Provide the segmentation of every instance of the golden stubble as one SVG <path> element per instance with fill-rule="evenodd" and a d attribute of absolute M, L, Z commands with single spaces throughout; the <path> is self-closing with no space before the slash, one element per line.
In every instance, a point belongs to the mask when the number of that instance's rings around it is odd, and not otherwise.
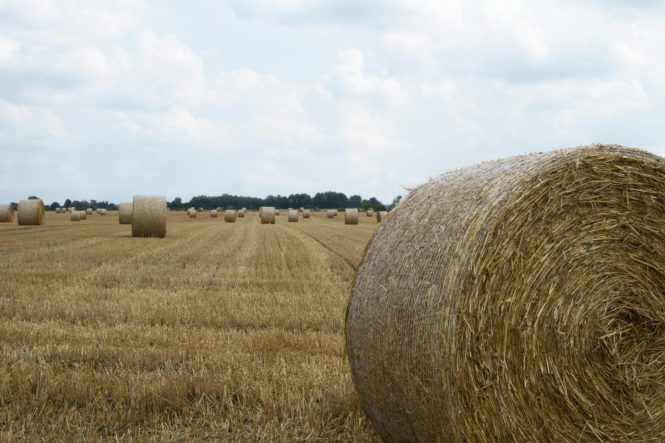
<path fill-rule="evenodd" d="M 130 228 L 118 224 L 117 212 L 72 224 L 69 214 L 47 213 L 45 227 L 21 227 L 15 224 L 0 224 L 0 252 L 3 258 L 0 276 L 0 440 L 95 440 L 109 438 L 145 440 L 302 441 L 371 441 L 377 438 L 359 405 L 344 355 L 343 318 L 349 287 L 365 246 L 379 226 L 374 219 L 362 219 L 359 226 L 345 226 L 343 219 L 328 220 L 323 213 L 312 213 L 311 219 L 289 224 L 286 217 L 276 217 L 276 225 L 262 225 L 256 216 L 240 217 L 234 224 L 207 217 L 191 219 L 183 212 L 169 212 L 167 238 L 132 238 Z"/>

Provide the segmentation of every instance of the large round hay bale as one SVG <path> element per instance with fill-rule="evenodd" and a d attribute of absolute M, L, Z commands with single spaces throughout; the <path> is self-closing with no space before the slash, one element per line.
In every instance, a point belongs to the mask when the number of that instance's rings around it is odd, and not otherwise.
<path fill-rule="evenodd" d="M 349 225 L 357 225 L 358 223 L 358 209 L 356 208 L 346 208 L 345 211 L 345 224 Z"/>
<path fill-rule="evenodd" d="M 240 217 L 245 217 L 245 212 L 246 212 L 244 208 L 237 211 L 237 216 Z"/>
<path fill-rule="evenodd" d="M 367 209 L 366 214 L 367 217 L 373 217 L 374 215 L 374 210 L 372 209 Z"/>
<path fill-rule="evenodd" d="M 377 222 L 381 222 L 386 220 L 385 219 L 388 213 L 387 211 L 378 211 L 377 210 L 376 215 Z"/>
<path fill-rule="evenodd" d="M 19 225 L 40 225 L 44 224 L 45 218 L 45 210 L 43 202 L 41 199 L 30 199 L 26 200 L 21 200 L 18 204 L 18 212 L 17 219 Z"/>
<path fill-rule="evenodd" d="M 304 220 L 305 219 L 309 219 L 310 217 L 310 210 L 308 209 L 304 209 L 302 212 Z"/>
<path fill-rule="evenodd" d="M 75 222 L 81 221 L 81 214 L 79 211 L 75 211 L 70 214 L 70 221 L 77 221 Z"/>
<path fill-rule="evenodd" d="M 14 220 L 14 209 L 13 205 L 9 204 L 0 204 L 0 222 L 7 222 L 12 223 Z"/>
<path fill-rule="evenodd" d="M 276 208 L 274 210 L 274 214 L 275 216 L 279 216 L 280 214 L 280 210 Z"/>
<path fill-rule="evenodd" d="M 357 274 L 346 316 L 346 346 L 354 380 L 364 408 L 384 441 L 662 441 L 665 437 L 665 243 L 665 158 L 618 146 L 596 146 L 504 159 L 446 173 L 409 193 L 371 240 Z"/>
<path fill-rule="evenodd" d="M 85 211 L 87 215 L 93 215 L 93 209 L 91 208 L 87 208 Z"/>
<path fill-rule="evenodd" d="M 228 209 L 230 210 L 226 210 L 224 214 L 224 221 L 227 222 L 235 222 L 236 220 L 237 214 L 235 210 L 234 210 Z"/>
<path fill-rule="evenodd" d="M 337 216 L 337 212 L 339 212 L 335 209 L 328 209 L 327 212 L 327 218 L 334 218 Z"/>
<path fill-rule="evenodd" d="M 294 209 L 288 211 L 288 222 L 298 222 L 299 218 L 299 212 L 296 210 L 292 210 Z"/>
<path fill-rule="evenodd" d="M 210 211 L 210 214 L 211 218 L 217 218 L 218 216 L 218 211 L 213 209 L 213 210 Z"/>
<path fill-rule="evenodd" d="M 166 213 L 166 198 L 161 196 L 137 196 L 133 197 L 132 232 L 132 237 L 165 237 L 167 220 Z"/>
<path fill-rule="evenodd" d="M 119 224 L 132 224 L 132 218 L 133 208 L 132 203 L 128 202 L 118 204 Z"/>
<path fill-rule="evenodd" d="M 187 210 L 187 214 L 189 218 L 197 218 L 197 215 L 198 211 L 194 208 L 190 208 Z"/>
<path fill-rule="evenodd" d="M 107 214 L 107 209 L 99 209 L 98 211 L 100 216 L 106 216 Z"/>
<path fill-rule="evenodd" d="M 273 207 L 261 207 L 260 210 L 261 224 L 274 224 L 275 222 L 275 208 Z"/>
<path fill-rule="evenodd" d="M 88 215 L 86 211 L 80 211 L 72 210 L 71 213 L 78 212 L 80 215 L 80 220 L 87 220 L 87 215 Z"/>

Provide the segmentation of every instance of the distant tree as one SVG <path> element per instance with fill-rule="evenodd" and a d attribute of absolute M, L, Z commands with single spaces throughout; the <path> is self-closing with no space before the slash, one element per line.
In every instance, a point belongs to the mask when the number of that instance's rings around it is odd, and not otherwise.
<path fill-rule="evenodd" d="M 362 197 L 359 195 L 352 195 L 349 199 L 348 203 L 349 207 L 354 208 L 360 208 L 362 205 Z"/>
<path fill-rule="evenodd" d="M 72 205 L 72 201 L 68 198 L 67 198 L 64 203 L 64 207 L 67 208 L 71 207 Z"/>
<path fill-rule="evenodd" d="M 59 203 L 58 202 L 55 202 L 51 203 L 51 205 L 49 205 L 50 210 L 52 210 L 52 211 L 56 209 L 57 208 L 61 207 Z"/>
<path fill-rule="evenodd" d="M 402 196 L 403 195 L 397 195 L 393 200 L 390 206 L 390 210 L 391 209 L 395 207 L 401 202 Z"/>
<path fill-rule="evenodd" d="M 168 204 L 168 207 L 173 210 L 182 209 L 183 207 L 183 203 L 181 198 L 180 197 L 176 197 L 173 201 Z"/>
<path fill-rule="evenodd" d="M 28 199 L 40 199 L 38 197 L 34 196 L 29 196 Z"/>

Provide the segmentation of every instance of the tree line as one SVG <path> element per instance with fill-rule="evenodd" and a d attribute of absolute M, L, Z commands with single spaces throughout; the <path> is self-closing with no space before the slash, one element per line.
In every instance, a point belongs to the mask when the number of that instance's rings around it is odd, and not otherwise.
<path fill-rule="evenodd" d="M 330 209 L 334 208 L 341 209 L 349 207 L 364 209 L 384 210 L 391 209 L 398 203 L 402 197 L 398 195 L 390 204 L 386 205 L 374 197 L 365 199 L 359 195 L 352 195 L 348 197 L 343 193 L 329 191 L 316 193 L 313 197 L 305 193 L 291 194 L 287 196 L 275 195 L 269 195 L 264 198 L 223 194 L 219 196 L 209 196 L 201 195 L 193 197 L 190 201 L 184 202 L 179 196 L 166 204 L 171 210 L 178 210 L 193 207 L 206 209 L 225 208 L 240 209 L 238 208 L 257 209 L 262 206 L 272 206 L 280 209 L 293 208 L 322 209 L 320 208 Z M 67 198 L 62 205 L 57 201 L 50 204 L 48 208 L 52 210 L 62 207 L 66 208 L 71 207 L 81 210 L 90 208 L 94 210 L 98 209 L 117 210 L 117 204 L 104 200 L 72 200 Z M 37 196 L 30 196 L 31 200 Z"/>
<path fill-rule="evenodd" d="M 353 195 L 348 197 L 343 193 L 328 191 L 316 193 L 313 197 L 305 193 L 291 194 L 287 196 L 275 195 L 269 195 L 264 198 L 241 196 L 226 194 L 218 196 L 208 196 L 202 195 L 193 197 L 189 202 L 183 202 L 181 198 L 177 197 L 167 205 L 172 209 L 185 209 L 191 207 L 200 207 L 204 209 L 225 208 L 238 208 L 257 209 L 262 206 L 271 206 L 281 209 L 302 207 L 307 209 L 334 208 L 341 209 L 351 207 L 366 209 L 384 210 L 393 205 L 386 205 L 374 197 L 365 199 L 359 195 Z M 395 198 L 394 203 L 399 201 L 400 196 Z"/>

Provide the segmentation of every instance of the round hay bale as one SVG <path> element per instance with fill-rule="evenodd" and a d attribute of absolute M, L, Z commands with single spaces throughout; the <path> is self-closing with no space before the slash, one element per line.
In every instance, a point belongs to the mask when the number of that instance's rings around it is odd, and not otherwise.
<path fill-rule="evenodd" d="M 345 224 L 350 225 L 357 225 L 358 223 L 358 209 L 356 208 L 346 208 L 345 211 Z"/>
<path fill-rule="evenodd" d="M 346 346 L 354 380 L 364 408 L 383 441 L 663 441 L 665 433 L 663 384 L 665 377 L 665 159 L 645 152 L 616 146 L 595 146 L 503 159 L 447 173 L 414 190 L 394 211 L 371 241 L 356 276 L 346 314 Z"/>
<path fill-rule="evenodd" d="M 194 208 L 190 208 L 187 210 L 187 214 L 189 218 L 197 218 L 197 215 L 198 211 Z"/>
<path fill-rule="evenodd" d="M 81 214 L 79 211 L 75 211 L 70 214 L 70 221 L 77 221 L 75 222 L 81 221 Z"/>
<path fill-rule="evenodd" d="M 381 222 L 384 221 L 388 213 L 387 211 L 377 211 L 376 216 L 377 222 Z"/>
<path fill-rule="evenodd" d="M 298 222 L 299 218 L 299 213 L 297 210 L 293 210 L 293 209 L 288 212 L 288 222 Z"/>
<path fill-rule="evenodd" d="M 327 212 L 327 218 L 334 218 L 337 216 L 337 212 L 339 212 L 335 209 L 328 209 Z"/>
<path fill-rule="evenodd" d="M 66 210 L 71 213 L 72 212 L 76 209 L 74 207 L 70 207 Z"/>
<path fill-rule="evenodd" d="M 14 220 L 14 209 L 13 205 L 9 204 L 0 204 L 0 222 L 7 222 L 12 223 Z"/>
<path fill-rule="evenodd" d="M 373 217 L 374 215 L 374 210 L 372 209 L 367 209 L 366 214 L 367 217 Z"/>
<path fill-rule="evenodd" d="M 273 207 L 261 207 L 260 210 L 261 224 L 275 224 L 275 208 Z"/>
<path fill-rule="evenodd" d="M 26 200 L 21 200 L 18 205 L 18 215 L 17 217 L 19 225 L 40 225 L 44 224 L 45 218 L 45 210 L 43 202 L 41 199 L 30 199 Z"/>
<path fill-rule="evenodd" d="M 93 209 L 91 208 L 87 208 L 85 211 L 87 215 L 93 215 Z M 72 211 L 74 210 L 72 207 Z"/>
<path fill-rule="evenodd" d="M 106 216 L 107 214 L 107 210 L 105 209 L 99 209 L 99 215 L 102 216 Z"/>
<path fill-rule="evenodd" d="M 54 208 L 53 210 L 56 214 L 60 213 L 60 208 L 56 208 L 58 207 Z"/>
<path fill-rule="evenodd" d="M 161 196 L 137 196 L 133 197 L 132 232 L 132 237 L 157 237 L 164 238 L 166 234 L 166 226 L 167 222 L 166 211 L 166 198 Z"/>
<path fill-rule="evenodd" d="M 235 210 L 229 210 L 231 209 L 227 210 L 226 210 L 224 214 L 224 221 L 227 222 L 232 222 L 232 223 L 236 221 L 237 214 Z"/>
<path fill-rule="evenodd" d="M 210 213 L 211 218 L 218 218 L 218 211 L 216 210 L 211 210 Z"/>
<path fill-rule="evenodd" d="M 133 208 L 132 203 L 129 202 L 119 203 L 118 208 L 119 224 L 131 224 L 132 220 Z"/>
<path fill-rule="evenodd" d="M 280 210 L 276 208 L 274 210 L 274 214 L 275 216 L 279 216 L 280 214 Z"/>
<path fill-rule="evenodd" d="M 246 210 L 242 209 L 238 211 L 237 212 L 237 216 L 239 217 L 243 217 L 244 219 L 245 215 L 245 211 Z"/>
<path fill-rule="evenodd" d="M 70 213 L 78 212 L 80 215 L 80 221 L 87 220 L 87 215 L 88 215 L 86 211 L 78 211 L 74 210 Z"/>
<path fill-rule="evenodd" d="M 310 210 L 308 209 L 304 209 L 302 213 L 304 219 L 309 219 L 310 217 Z"/>

